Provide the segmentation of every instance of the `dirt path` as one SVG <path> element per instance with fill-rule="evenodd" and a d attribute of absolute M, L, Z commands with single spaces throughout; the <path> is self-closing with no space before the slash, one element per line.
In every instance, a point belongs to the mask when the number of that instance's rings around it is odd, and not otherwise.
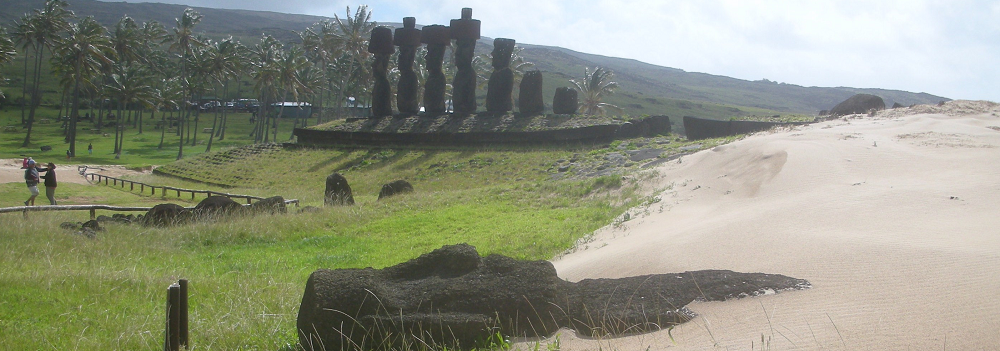
<path fill-rule="evenodd" d="M 22 163 L 22 159 L 0 159 L 0 184 L 7 183 L 22 183 L 24 171 L 21 167 Z M 79 173 L 79 164 L 63 164 L 56 162 L 59 183 L 89 184 L 87 179 Z M 99 165 L 88 168 L 87 172 L 116 177 L 128 175 L 136 175 L 148 173 L 144 172 L 129 170 L 123 166 L 113 165 Z M 50 160 L 41 160 L 41 162 L 47 162 Z"/>

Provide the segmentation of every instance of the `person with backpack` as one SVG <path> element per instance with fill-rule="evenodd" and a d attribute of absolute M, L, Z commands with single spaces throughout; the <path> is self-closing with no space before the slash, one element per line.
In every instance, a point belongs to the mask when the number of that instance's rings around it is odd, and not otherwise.
<path fill-rule="evenodd" d="M 58 205 L 54 197 L 55 192 L 57 185 L 56 174 L 55 170 L 56 166 L 51 162 L 47 164 L 48 168 L 43 170 L 46 172 L 41 178 L 45 179 L 44 180 L 44 184 L 46 188 L 46 195 L 51 205 Z"/>
<path fill-rule="evenodd" d="M 25 206 L 34 206 L 35 198 L 39 195 L 39 191 L 37 186 L 40 181 L 39 173 L 34 160 L 29 158 L 26 164 L 26 169 L 24 174 L 24 178 L 27 186 L 31 195 L 24 203 Z"/>

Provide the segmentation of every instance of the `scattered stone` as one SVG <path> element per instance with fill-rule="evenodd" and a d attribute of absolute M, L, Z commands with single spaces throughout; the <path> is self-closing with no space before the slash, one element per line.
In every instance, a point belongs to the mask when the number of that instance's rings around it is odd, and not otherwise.
<path fill-rule="evenodd" d="M 222 216 L 226 216 L 234 214 L 242 210 L 242 205 L 228 197 L 224 196 L 209 196 L 197 204 L 193 210 L 195 215 L 202 218 L 217 218 Z"/>
<path fill-rule="evenodd" d="M 39 149 L 44 152 L 53 150 L 52 149 L 52 147 L 47 145 L 39 147 L 41 148 Z"/>
<path fill-rule="evenodd" d="M 97 231 L 101 231 L 105 230 L 100 226 L 100 223 L 96 220 L 90 220 L 82 223 L 81 228 L 87 228 L 92 230 L 96 232 Z"/>
<path fill-rule="evenodd" d="M 90 239 L 95 239 L 97 236 L 97 232 L 91 228 L 85 227 L 75 233 L 77 235 L 81 235 L 86 237 Z"/>
<path fill-rule="evenodd" d="M 166 227 L 186 222 L 191 217 L 191 213 L 183 207 L 179 205 L 171 203 L 157 204 L 143 216 L 143 225 L 148 226 Z"/>
<path fill-rule="evenodd" d="M 398 194 L 405 193 L 413 192 L 414 190 L 411 184 L 404 180 L 398 180 L 382 185 L 378 198 L 378 200 Z"/>
<path fill-rule="evenodd" d="M 287 213 L 287 208 L 285 200 L 282 196 L 273 196 L 254 203 L 247 207 L 248 212 L 256 214 L 283 214 Z"/>
<path fill-rule="evenodd" d="M 115 220 L 114 218 L 109 216 L 103 215 L 98 215 L 95 219 L 99 222 L 111 222 Z"/>
<path fill-rule="evenodd" d="M 354 205 L 353 193 L 345 177 L 338 173 L 334 173 L 326 178 L 325 200 L 324 204 L 328 206 L 333 205 Z"/>
<path fill-rule="evenodd" d="M 372 340 L 393 340 L 399 344 L 404 336 L 419 336 L 424 343 L 465 350 L 495 334 L 514 337 L 546 337 L 564 326 L 591 337 L 605 337 L 654 331 L 690 320 L 695 315 L 684 306 L 697 299 L 715 301 L 761 295 L 785 290 L 810 288 L 809 281 L 777 275 L 716 270 L 640 276 L 617 279 L 588 279 L 575 283 L 559 279 L 553 265 L 547 261 L 521 261 L 499 255 L 480 256 L 473 246 L 466 244 L 441 247 L 410 261 L 382 269 L 321 269 L 313 272 L 307 281 L 297 320 L 301 346 L 323 345 L 328 349 L 340 349 Z"/>
<path fill-rule="evenodd" d="M 305 213 L 316 213 L 321 211 L 321 208 L 316 207 L 312 206 L 306 206 L 301 208 L 296 212 L 300 214 Z"/>
<path fill-rule="evenodd" d="M 571 167 L 570 165 L 566 165 L 558 167 L 557 171 L 561 173 L 569 171 Z"/>

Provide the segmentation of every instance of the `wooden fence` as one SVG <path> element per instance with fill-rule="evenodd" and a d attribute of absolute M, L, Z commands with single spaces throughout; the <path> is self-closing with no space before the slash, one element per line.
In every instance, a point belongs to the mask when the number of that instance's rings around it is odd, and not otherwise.
<path fill-rule="evenodd" d="M 192 201 L 196 196 L 196 194 L 205 194 L 206 196 L 223 196 L 236 199 L 245 199 L 247 204 L 251 204 L 253 200 L 262 200 L 266 198 L 250 195 L 232 194 L 207 190 L 200 190 L 186 189 L 167 186 L 156 186 L 140 182 L 112 177 L 94 173 L 86 173 L 85 176 L 89 181 L 99 183 L 103 182 L 106 185 L 115 186 L 119 186 L 124 189 L 127 183 L 129 186 L 129 191 L 135 191 L 135 185 L 140 185 L 140 193 L 144 193 L 148 187 L 150 191 L 150 195 L 155 195 L 158 188 L 162 196 L 166 196 L 169 192 L 171 193 L 176 192 L 177 196 L 181 197 L 182 193 L 190 193 Z M 290 200 L 285 203 L 294 203 L 298 208 L 298 200 Z"/>

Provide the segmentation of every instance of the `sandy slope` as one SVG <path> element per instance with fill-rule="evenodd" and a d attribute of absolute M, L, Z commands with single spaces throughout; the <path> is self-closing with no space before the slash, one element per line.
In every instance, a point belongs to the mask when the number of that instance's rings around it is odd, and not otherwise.
<path fill-rule="evenodd" d="M 926 106 L 882 112 L 875 117 L 855 116 L 783 131 L 756 135 L 661 166 L 663 186 L 674 185 L 659 197 L 663 200 L 645 209 L 633 209 L 633 219 L 618 227 L 611 226 L 595 233 L 592 241 L 554 262 L 561 277 L 571 280 L 712 269 L 778 273 L 811 280 L 813 289 L 725 302 L 695 303 L 689 307 L 701 316 L 672 330 L 673 342 L 666 332 L 606 340 L 579 339 L 567 330 L 560 335 L 562 349 L 699 349 L 760 350 L 762 337 L 769 349 L 959 350 L 1000 349 L 1000 252 L 1000 105 L 986 102 L 953 101 L 942 107 Z"/>

